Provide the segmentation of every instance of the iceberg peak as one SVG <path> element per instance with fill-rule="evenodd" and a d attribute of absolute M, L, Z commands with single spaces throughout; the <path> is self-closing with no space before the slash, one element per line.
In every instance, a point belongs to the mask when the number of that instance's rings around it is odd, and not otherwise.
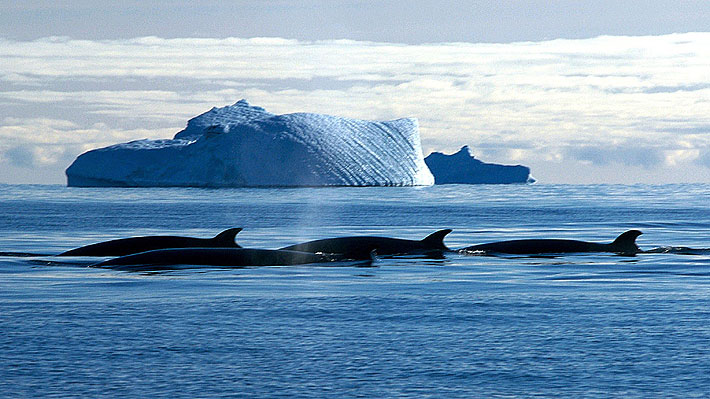
<path fill-rule="evenodd" d="M 453 154 L 452 155 L 452 156 L 457 157 L 471 158 L 475 158 L 476 157 L 472 154 L 470 149 L 468 145 L 464 145 L 457 153 Z"/>
<path fill-rule="evenodd" d="M 251 106 L 246 99 L 242 99 L 230 106 L 225 106 L 220 108 L 214 107 L 210 110 L 189 120 L 185 129 L 177 133 L 173 139 L 190 139 L 203 134 L 206 129 L 212 126 L 235 124 L 246 124 L 258 120 L 275 116 L 274 114 L 267 112 L 264 108 L 256 106 Z"/>

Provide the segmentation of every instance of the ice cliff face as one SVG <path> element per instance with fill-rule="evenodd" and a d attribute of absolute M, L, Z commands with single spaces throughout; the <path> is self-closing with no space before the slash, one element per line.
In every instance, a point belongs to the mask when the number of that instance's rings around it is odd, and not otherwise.
<path fill-rule="evenodd" d="M 532 183 L 536 180 L 530 176 L 530 168 L 521 165 L 511 166 L 485 163 L 474 158 L 470 153 L 468 146 L 464 146 L 457 153 L 449 155 L 437 152 L 434 152 L 425 158 L 426 163 L 435 177 L 435 184 L 497 184 L 520 183 Z"/>
<path fill-rule="evenodd" d="M 124 186 L 138 187 L 161 186 L 223 187 L 260 186 L 392 186 L 431 185 L 435 180 L 423 160 L 417 121 L 410 118 L 384 122 L 360 120 L 308 113 L 276 115 L 242 100 L 233 105 L 213 109 L 190 120 L 186 128 L 170 140 L 140 140 L 89 151 L 79 156 L 66 171 L 69 186 Z"/>

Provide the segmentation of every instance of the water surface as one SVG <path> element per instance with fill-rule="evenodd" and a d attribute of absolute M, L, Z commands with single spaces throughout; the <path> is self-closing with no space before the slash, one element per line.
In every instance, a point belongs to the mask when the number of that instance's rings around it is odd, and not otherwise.
<path fill-rule="evenodd" d="M 440 186 L 416 188 L 204 189 L 91 189 L 56 186 L 0 185 L 0 392 L 6 397 L 207 397 L 673 397 L 706 397 L 710 389 L 710 218 L 709 185 L 626 186 L 536 185 L 526 186 Z M 643 249 L 687 246 L 699 250 L 693 255 L 672 252 L 640 254 L 632 257 L 609 254 L 579 254 L 563 256 L 468 256 L 450 253 L 443 259 L 377 259 L 371 267 L 331 267 L 320 265 L 136 273 L 88 268 L 93 259 L 58 259 L 51 255 L 89 243 L 134 235 L 171 234 L 209 237 L 228 227 L 244 227 L 236 240 L 246 247 L 275 248 L 317 238 L 366 234 L 419 239 L 440 228 L 453 228 L 445 243 L 453 248 L 512 238 L 564 238 L 609 242 L 626 229 L 639 229 L 645 233 L 636 241 Z"/>

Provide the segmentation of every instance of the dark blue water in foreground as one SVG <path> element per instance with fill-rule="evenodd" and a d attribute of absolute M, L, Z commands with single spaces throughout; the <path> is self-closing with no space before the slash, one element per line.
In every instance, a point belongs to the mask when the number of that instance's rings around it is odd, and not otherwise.
<path fill-rule="evenodd" d="M 444 186 L 416 188 L 245 189 L 223 190 L 179 189 L 83 189 L 54 186 L 0 186 L 0 360 L 0 397 L 425 397 L 458 398 L 481 397 L 708 397 L 710 386 L 710 185 L 630 186 Z M 606 254 L 584 254 L 555 257 L 497 257 L 450 255 L 441 260 L 415 259 L 377 260 L 371 268 L 300 266 L 134 273 L 84 267 L 92 260 L 51 257 L 64 250 L 107 239 L 148 234 L 174 234 L 209 237 L 228 227 L 245 227 L 237 242 L 248 247 L 275 248 L 310 239 L 347 235 L 370 234 L 418 239 L 442 227 L 455 229 L 445 241 L 453 248 L 502 239 L 544 237 L 609 242 L 622 232 L 634 228 L 645 232 L 637 241 L 643 249 L 675 245 L 699 249 L 695 254 L 651 253 L 628 257 Z"/>

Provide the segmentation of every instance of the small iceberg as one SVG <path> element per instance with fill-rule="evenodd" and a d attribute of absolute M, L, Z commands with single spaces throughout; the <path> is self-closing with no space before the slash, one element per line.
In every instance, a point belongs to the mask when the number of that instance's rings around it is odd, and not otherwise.
<path fill-rule="evenodd" d="M 523 183 L 534 183 L 535 179 L 530 176 L 530 168 L 520 165 L 515 166 L 486 163 L 476 159 L 471 154 L 468 146 L 464 146 L 456 153 L 449 155 L 438 152 L 433 152 L 424 159 L 435 179 L 435 184 L 500 184 Z"/>

